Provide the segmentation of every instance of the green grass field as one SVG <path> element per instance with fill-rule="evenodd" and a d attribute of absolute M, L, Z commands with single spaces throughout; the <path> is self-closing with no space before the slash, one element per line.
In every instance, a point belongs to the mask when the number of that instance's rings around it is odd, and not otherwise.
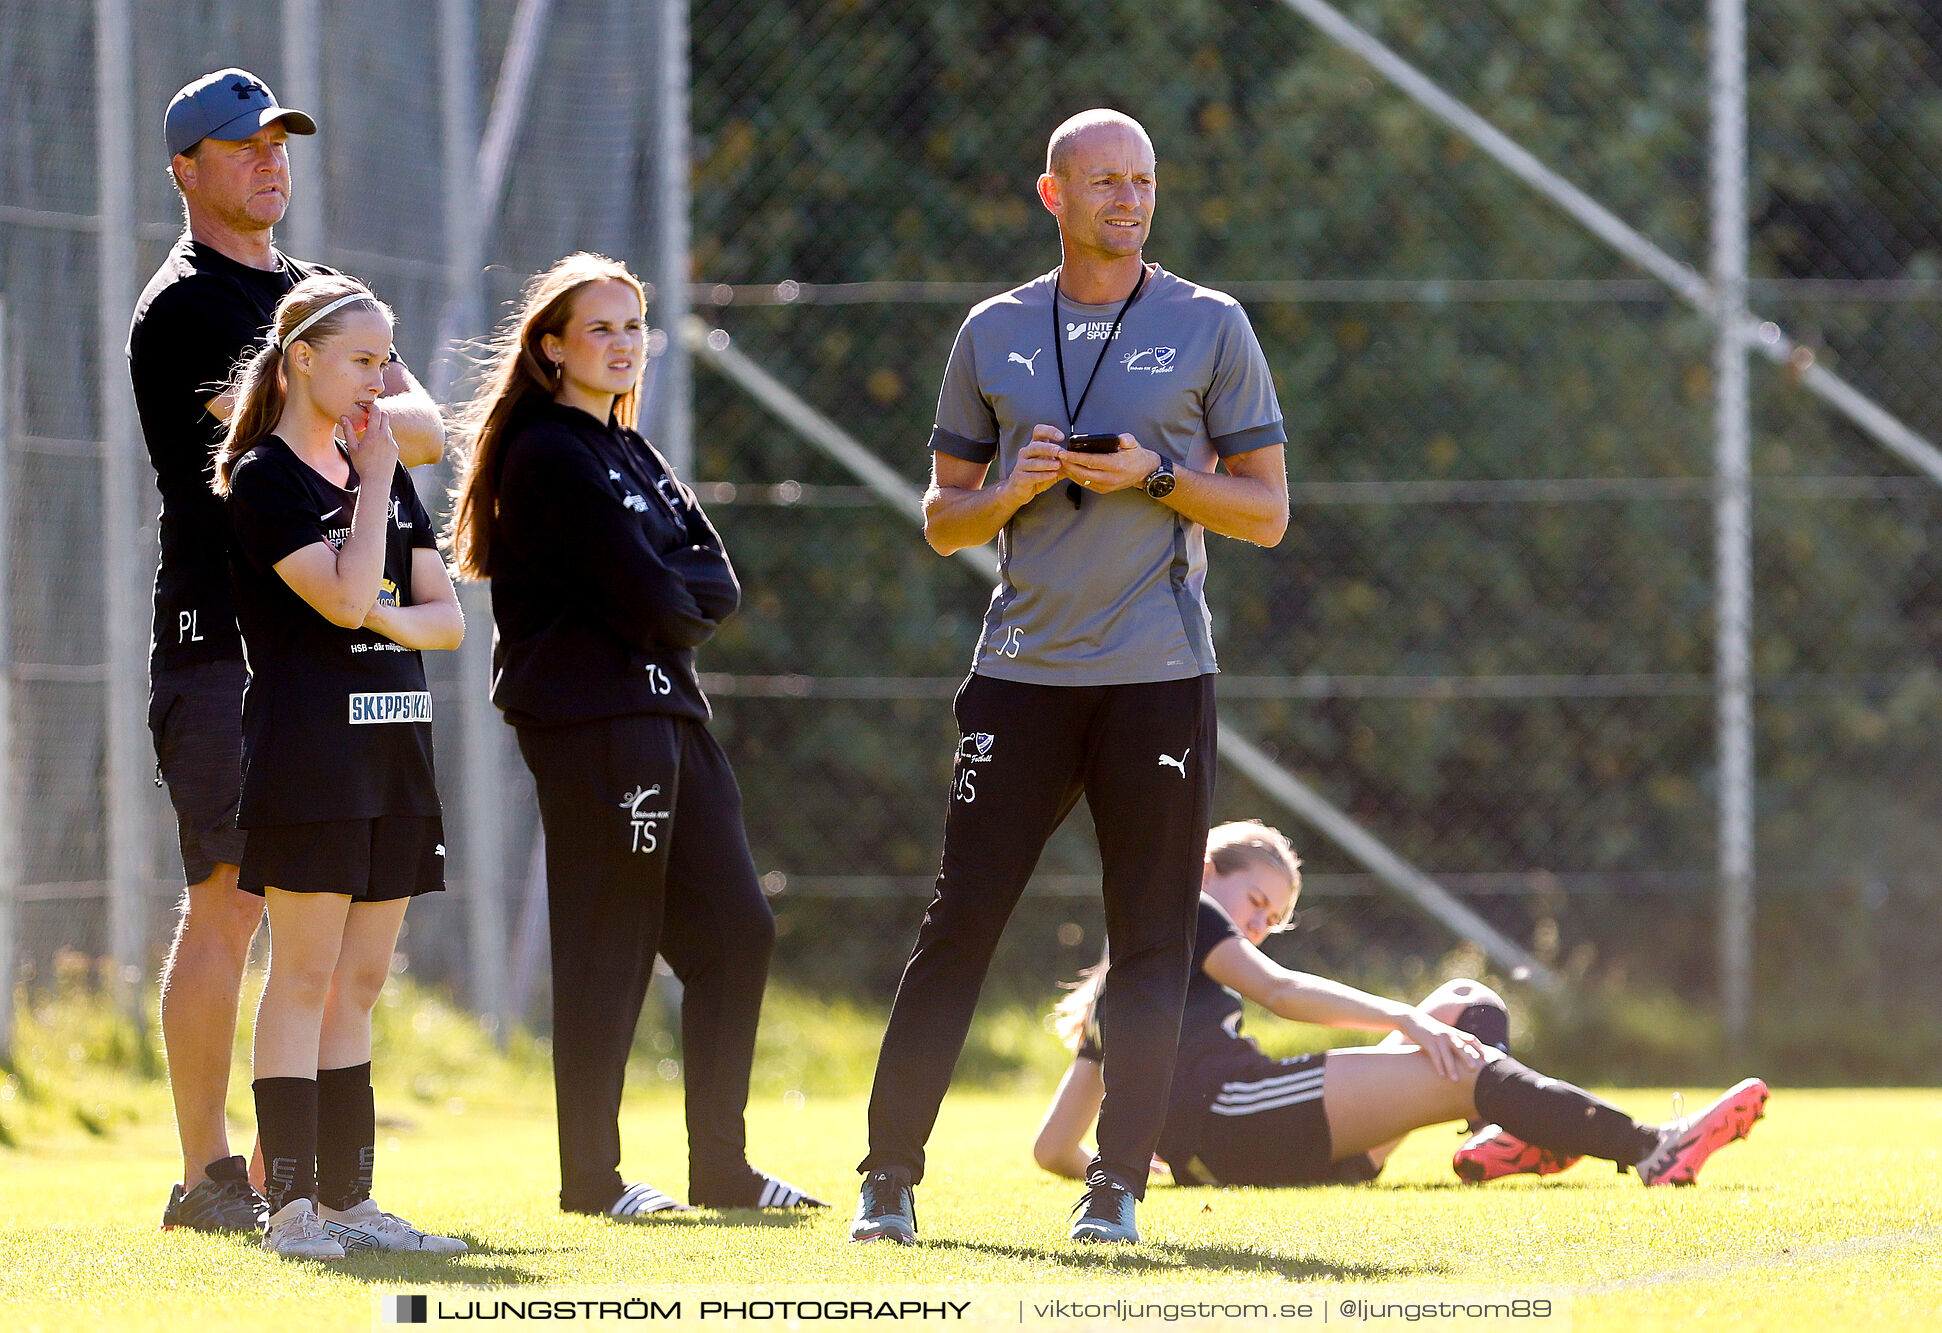
<path fill-rule="evenodd" d="M 105 1137 L 79 1127 L 0 1154 L 0 1329 L 260 1329 L 296 1319 L 304 1329 L 371 1328 L 371 1290 L 448 1290 L 446 1284 L 622 1285 L 665 1293 L 674 1283 L 820 1283 L 862 1290 L 905 1284 L 1013 1284 L 1060 1293 L 1099 1283 L 1124 1296 L 1162 1284 L 1388 1284 L 1424 1289 L 1550 1286 L 1570 1295 L 1575 1329 L 1937 1329 L 1942 1318 L 1942 1097 L 1931 1091 L 1779 1091 L 1754 1137 L 1716 1157 L 1696 1189 L 1650 1191 L 1593 1163 L 1554 1178 L 1459 1188 L 1447 1168 L 1452 1132 L 1416 1134 L 1375 1186 L 1294 1191 L 1154 1190 L 1140 1217 L 1147 1241 L 1131 1253 L 1075 1247 L 1061 1238 L 1074 1187 L 1035 1171 L 1026 1153 L 1040 1101 L 1021 1092 L 956 1094 L 947 1103 L 920 1203 L 922 1244 L 851 1246 L 842 1238 L 864 1123 L 861 1097 L 760 1097 L 751 1112 L 757 1160 L 804 1185 L 825 1190 L 838 1208 L 814 1217 L 697 1213 L 627 1228 L 556 1212 L 552 1123 L 542 1101 L 418 1103 L 380 1128 L 379 1200 L 425 1224 L 468 1237 L 476 1252 L 455 1261 L 373 1257 L 329 1267 L 280 1262 L 240 1240 L 156 1231 L 154 1222 L 173 1167 L 166 1119 L 139 1122 Z M 657 1088 L 630 1101 L 625 1124 L 629 1171 L 678 1191 L 684 1182 L 678 1097 Z M 1627 1107 L 1663 1108 L 1664 1092 L 1624 1091 Z"/>
<path fill-rule="evenodd" d="M 1743 1329 L 1942 1329 L 1942 1092 L 1778 1089 L 1753 1137 L 1717 1155 L 1694 1189 L 1649 1191 L 1593 1162 L 1556 1177 L 1462 1188 L 1449 1171 L 1454 1129 L 1424 1130 L 1407 1141 L 1375 1185 L 1294 1191 L 1153 1190 L 1139 1215 L 1145 1242 L 1133 1252 L 1073 1246 L 1062 1238 L 1077 1186 L 1042 1174 L 1029 1161 L 1030 1136 L 1064 1058 L 1032 1010 L 996 1008 L 977 1023 L 961 1070 L 972 1084 L 946 1101 L 919 1201 L 922 1244 L 851 1246 L 844 1237 L 863 1145 L 864 1096 L 882 1018 L 777 988 L 766 1003 L 749 1124 L 754 1160 L 833 1201 L 827 1215 L 688 1213 L 630 1227 L 560 1215 L 545 1047 L 523 1036 L 501 1053 L 466 1014 L 401 980 L 379 1007 L 379 1202 L 430 1227 L 466 1236 L 474 1253 L 454 1261 L 371 1256 L 329 1267 L 276 1261 L 246 1240 L 158 1231 L 159 1210 L 178 1166 L 156 1039 L 123 1023 L 77 973 L 23 1009 L 12 1064 L 0 1066 L 0 1330 L 263 1330 L 274 1320 L 312 1330 L 372 1328 L 375 1291 L 473 1293 L 464 1284 L 553 1289 L 601 1286 L 663 1299 L 689 1285 L 817 1284 L 859 1297 L 911 1286 L 1133 1300 L 1180 1288 L 1227 1300 L 1237 1293 L 1522 1292 L 1548 1287 L 1580 1330 Z M 624 1124 L 628 1173 L 682 1194 L 686 1183 L 680 1101 L 665 1014 L 651 1008 L 638 1039 Z M 230 1109 L 236 1143 L 248 1143 L 247 1058 L 241 1035 Z M 1642 1119 L 1669 1113 L 1665 1090 L 1610 1092 Z M 1278 1046 L 1311 1048 L 1320 1030 L 1258 1025 Z"/>

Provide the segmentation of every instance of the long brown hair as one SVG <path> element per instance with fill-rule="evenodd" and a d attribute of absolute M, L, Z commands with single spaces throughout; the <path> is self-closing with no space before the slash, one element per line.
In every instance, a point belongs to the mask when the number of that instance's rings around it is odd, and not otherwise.
<path fill-rule="evenodd" d="M 227 427 L 216 454 L 213 488 L 218 495 L 227 495 L 234 462 L 273 431 L 287 404 L 288 387 L 284 364 L 284 343 L 290 334 L 313 315 L 345 297 L 359 297 L 306 327 L 299 341 L 317 344 L 337 333 L 353 311 L 373 309 L 392 319 L 389 307 L 355 279 L 340 275 L 320 275 L 298 282 L 278 302 L 270 328 L 263 340 L 237 364 L 224 391 L 231 395 L 232 406 Z"/>
<path fill-rule="evenodd" d="M 571 317 L 573 299 L 583 286 L 612 279 L 630 286 L 645 308 L 645 295 L 639 279 L 622 262 L 591 252 L 578 252 L 562 259 L 527 282 L 516 311 L 504 321 L 487 354 L 482 390 L 458 413 L 459 437 L 458 474 L 449 542 L 458 576 L 478 580 L 489 576 L 497 511 L 501 451 L 511 418 L 524 403 L 553 400 L 560 374 L 542 353 L 542 335 L 562 335 Z M 617 398 L 613 411 L 620 425 L 634 428 L 638 410 L 638 385 Z"/>
<path fill-rule="evenodd" d="M 1219 875 L 1233 874 L 1251 864 L 1260 865 L 1286 877 L 1295 893 L 1301 886 L 1301 862 L 1288 838 L 1281 831 L 1252 818 L 1215 826 L 1208 834 L 1207 857 Z M 1099 964 L 1082 972 L 1077 986 L 1056 1005 L 1051 1016 L 1052 1027 L 1069 1049 L 1077 1049 L 1104 985 L 1110 960 L 1103 956 Z M 1286 930 L 1294 924 L 1295 915 L 1291 910 L 1274 930 Z"/>

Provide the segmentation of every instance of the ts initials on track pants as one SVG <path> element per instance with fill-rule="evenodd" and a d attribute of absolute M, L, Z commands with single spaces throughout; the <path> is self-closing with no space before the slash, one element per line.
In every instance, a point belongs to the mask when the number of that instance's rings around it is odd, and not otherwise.
<path fill-rule="evenodd" d="M 535 778 L 545 837 L 552 963 L 555 1077 L 564 1209 L 602 1211 L 621 1193 L 619 1111 L 626 1061 L 658 951 L 684 986 L 681 1020 L 691 1183 L 745 1175 L 745 1109 L 760 1007 L 774 940 L 774 920 L 760 887 L 744 831 L 740 793 L 726 756 L 702 722 L 669 716 L 632 715 L 558 727 L 520 727 L 520 751 Z"/>
<path fill-rule="evenodd" d="M 1216 734 L 1213 677 L 1108 686 L 1051 687 L 971 675 L 955 702 L 960 738 L 937 887 L 898 989 L 877 1066 L 869 1112 L 869 1152 L 859 1170 L 900 1169 L 921 1180 L 926 1146 L 999 937 L 1052 833 L 1084 794 L 1097 828 L 1111 965 L 1100 1004 L 1100 1023 L 1108 1038 L 1096 1166 L 1104 1166 L 1140 1195 L 1165 1117 L 1188 973 L 1214 779 Z"/>

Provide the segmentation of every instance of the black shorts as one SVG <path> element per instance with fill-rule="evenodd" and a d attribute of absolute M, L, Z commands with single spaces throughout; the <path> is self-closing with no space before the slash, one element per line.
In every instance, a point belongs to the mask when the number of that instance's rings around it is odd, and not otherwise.
<path fill-rule="evenodd" d="M 1324 1108 L 1323 1089 L 1327 1052 L 1276 1061 L 1242 1079 L 1226 1081 L 1216 1094 L 1205 1116 L 1197 1147 L 1183 1172 L 1175 1167 L 1176 1180 L 1183 1184 L 1291 1186 L 1333 1183 L 1357 1183 L 1373 1179 L 1379 1169 L 1366 1154 L 1331 1163 L 1332 1143 Z"/>
<path fill-rule="evenodd" d="M 266 826 L 247 830 L 238 888 L 260 896 L 268 886 L 291 892 L 346 894 L 356 901 L 377 902 L 412 897 L 444 889 L 444 837 L 441 817 L 383 816 L 377 818 Z"/>
<path fill-rule="evenodd" d="M 164 669 L 153 674 L 148 719 L 157 758 L 158 785 L 166 785 L 176 814 L 185 882 L 193 886 L 208 880 L 218 864 L 240 865 L 245 837 L 236 824 L 240 792 L 242 700 L 247 673 L 242 661 L 218 661 Z"/>

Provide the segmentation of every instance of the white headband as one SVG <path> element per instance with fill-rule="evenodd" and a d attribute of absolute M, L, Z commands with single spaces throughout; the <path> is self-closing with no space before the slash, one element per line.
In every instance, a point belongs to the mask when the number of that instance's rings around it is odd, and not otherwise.
<path fill-rule="evenodd" d="M 304 319 L 283 338 L 279 350 L 286 353 L 292 344 L 308 329 L 322 319 L 342 308 L 356 302 L 375 299 L 367 292 L 356 292 L 338 299 L 313 313 Z"/>

